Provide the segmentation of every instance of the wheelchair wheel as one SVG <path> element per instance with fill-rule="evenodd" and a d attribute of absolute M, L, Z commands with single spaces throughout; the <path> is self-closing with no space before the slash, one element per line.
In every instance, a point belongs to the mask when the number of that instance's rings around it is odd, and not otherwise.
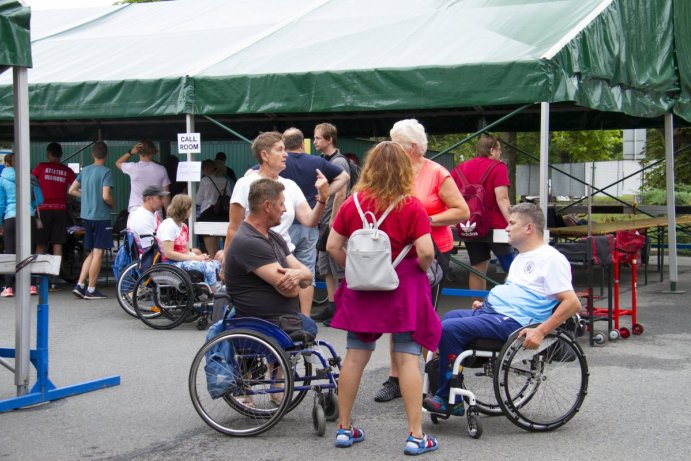
<path fill-rule="evenodd" d="M 67 239 L 63 247 L 63 251 L 59 275 L 64 281 L 70 284 L 74 284 L 78 281 L 83 262 L 84 254 L 84 250 L 81 243 L 74 234 L 68 234 Z"/>
<path fill-rule="evenodd" d="M 586 395 L 589 375 L 586 359 L 579 345 L 565 333 L 558 331 L 545 336 L 539 349 L 531 350 L 522 347 L 523 338 L 517 338 L 517 333 L 511 336 L 502 350 L 498 359 L 494 388 L 500 406 L 511 422 L 525 430 L 537 432 L 549 431 L 561 426 L 570 420 L 579 409 Z"/>
<path fill-rule="evenodd" d="M 337 420 L 339 416 L 339 406 L 338 397 L 336 393 L 331 391 L 325 395 L 324 400 L 324 408 L 326 420 L 331 422 Z"/>
<path fill-rule="evenodd" d="M 469 367 L 464 367 L 462 375 L 463 379 L 462 384 L 463 388 L 470 391 L 475 395 L 476 401 L 476 407 L 479 412 L 483 414 L 493 416 L 502 414 L 502 410 L 497 401 L 494 390 L 494 377 L 496 364 L 496 360 L 492 358 L 478 359 L 477 366 Z M 465 398 L 466 405 L 470 404 L 469 399 Z"/>
<path fill-rule="evenodd" d="M 193 301 L 191 288 L 184 270 L 168 264 L 157 264 L 146 270 L 137 281 L 134 288 L 134 307 L 138 317 L 148 326 L 155 329 L 172 329 L 186 321 L 192 310 Z"/>
<path fill-rule="evenodd" d="M 209 426 L 222 433 L 233 436 L 253 436 L 264 432 L 274 426 L 285 413 L 290 403 L 293 390 L 293 382 L 288 359 L 285 353 L 274 340 L 262 334 L 248 330 L 238 329 L 225 332 L 208 341 L 197 353 L 192 363 L 188 381 L 190 396 L 196 411 Z"/>
<path fill-rule="evenodd" d="M 127 314 L 137 318 L 137 314 L 134 308 L 133 295 L 134 297 L 134 287 L 139 276 L 137 269 L 138 263 L 135 262 L 126 267 L 121 274 L 117 282 L 117 300 L 120 306 Z"/>
<path fill-rule="evenodd" d="M 286 413 L 290 412 L 297 407 L 306 396 L 310 389 L 312 370 L 312 365 L 305 357 L 303 353 L 293 353 L 290 358 L 293 380 L 293 392 L 291 401 L 287 408 Z"/>

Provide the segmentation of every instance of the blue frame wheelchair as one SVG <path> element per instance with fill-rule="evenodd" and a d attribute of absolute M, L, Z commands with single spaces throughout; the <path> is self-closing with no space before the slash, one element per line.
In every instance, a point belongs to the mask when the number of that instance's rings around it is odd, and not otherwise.
<path fill-rule="evenodd" d="M 544 338 L 539 348 L 534 350 L 523 348 L 523 338 L 517 337 L 522 328 L 514 332 L 506 342 L 490 339 L 477 339 L 471 342 L 466 349 L 455 358 L 451 373 L 449 403 L 464 398 L 468 432 L 472 438 L 479 438 L 483 432 L 479 414 L 491 416 L 504 415 L 514 424 L 524 430 L 535 432 L 551 431 L 567 423 L 578 411 L 587 393 L 589 372 L 587 362 L 582 349 L 575 339 L 582 331 L 582 322 L 575 316 Z M 423 390 L 425 394 L 435 391 L 438 372 L 438 360 L 433 360 L 430 352 L 426 366 Z M 449 419 L 447 414 L 429 413 L 434 425 L 441 419 Z"/>
<path fill-rule="evenodd" d="M 209 331 L 209 339 L 196 354 L 191 366 L 188 383 L 191 400 L 196 411 L 209 426 L 224 434 L 234 436 L 252 436 L 263 433 L 275 425 L 287 413 L 297 407 L 310 390 L 314 392 L 312 415 L 313 427 L 320 437 L 326 432 L 326 421 L 335 421 L 338 417 L 338 403 L 337 390 L 341 359 L 329 343 L 319 340 L 295 341 L 278 327 L 266 321 L 256 318 L 224 319 L 212 325 Z"/>
<path fill-rule="evenodd" d="M 138 318 L 148 326 L 154 329 L 172 329 L 186 322 L 196 321 L 197 328 L 201 330 L 207 328 L 213 307 L 213 295 L 209 286 L 205 283 L 203 273 L 196 271 L 185 271 L 173 265 L 159 262 L 160 252 L 156 242 L 144 253 L 137 243 L 136 233 L 125 230 L 124 251 L 131 253 L 133 262 L 124 269 L 118 278 L 117 285 L 117 298 L 120 305 L 128 314 Z"/>

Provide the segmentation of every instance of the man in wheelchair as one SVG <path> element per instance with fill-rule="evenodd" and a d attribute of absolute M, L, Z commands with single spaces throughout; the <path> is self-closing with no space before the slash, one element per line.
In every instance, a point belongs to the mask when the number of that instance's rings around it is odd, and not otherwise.
<path fill-rule="evenodd" d="M 315 337 L 317 333 L 316 323 L 308 317 L 301 314 L 298 296 L 300 288 L 304 288 L 312 284 L 312 275 L 309 269 L 298 261 L 290 252 L 286 243 L 282 236 L 270 229 L 280 223 L 281 216 L 285 211 L 284 185 L 279 182 L 269 179 L 259 179 L 251 185 L 248 199 L 249 213 L 236 232 L 225 257 L 225 278 L 227 292 L 232 299 L 236 312 L 236 317 L 252 317 L 264 319 L 282 328 L 289 334 L 295 331 L 303 331 Z"/>
<path fill-rule="evenodd" d="M 442 335 L 439 347 L 439 387 L 435 394 L 427 396 L 423 401 L 423 406 L 428 412 L 461 416 L 464 412 L 463 401 L 449 403 L 449 385 L 454 358 L 465 349 L 467 344 L 478 338 L 497 339 L 505 342 L 514 331 L 532 324 L 541 323 L 536 328 L 524 328 L 518 335 L 524 337 L 523 346 L 529 349 L 537 349 L 544 337 L 581 310 L 581 305 L 572 287 L 570 264 L 562 254 L 544 242 L 543 230 L 545 225 L 543 211 L 537 206 L 530 203 L 522 203 L 511 207 L 508 227 L 509 243 L 520 252 L 511 265 L 505 284 L 496 286 L 491 290 L 485 300 L 473 302 L 471 310 L 456 310 L 448 312 L 442 320 Z"/>

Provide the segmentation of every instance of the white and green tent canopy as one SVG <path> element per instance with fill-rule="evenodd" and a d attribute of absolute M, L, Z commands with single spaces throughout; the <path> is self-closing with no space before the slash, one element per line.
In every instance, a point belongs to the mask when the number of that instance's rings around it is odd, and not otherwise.
<path fill-rule="evenodd" d="M 11 66 L 31 67 L 32 63 L 29 25 L 30 21 L 30 11 L 15 0 L 0 0 L 0 71 L 4 71 Z M 3 95 L 9 91 L 11 97 L 12 92 L 11 88 L 3 88 Z"/>
<path fill-rule="evenodd" d="M 105 138 L 114 139 L 146 120 L 152 130 L 174 134 L 184 125 L 183 114 L 207 115 L 252 136 L 260 129 L 327 120 L 336 121 L 345 134 L 385 134 L 394 119 L 415 114 L 433 131 L 460 131 L 500 117 L 522 105 L 543 102 L 553 103 L 552 125 L 555 129 L 659 125 L 663 114 L 670 111 L 691 124 L 691 1 L 685 0 L 290 0 L 178 0 L 103 8 L 35 11 L 32 26 L 34 68 L 29 72 L 32 136 L 61 138 L 83 134 L 99 125 Z M 12 115 L 11 81 L 0 75 L 0 137 L 7 137 Z M 508 122 L 508 128 L 538 127 L 538 107 Z"/>

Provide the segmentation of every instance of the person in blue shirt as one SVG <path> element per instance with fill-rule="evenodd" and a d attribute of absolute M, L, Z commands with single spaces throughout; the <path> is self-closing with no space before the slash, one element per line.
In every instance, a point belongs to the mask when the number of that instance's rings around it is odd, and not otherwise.
<path fill-rule="evenodd" d="M 519 251 L 509 270 L 506 283 L 494 287 L 483 301 L 474 301 L 471 310 L 456 310 L 448 312 L 442 320 L 442 335 L 439 347 L 439 388 L 434 396 L 428 396 L 423 401 L 423 408 L 434 413 L 460 415 L 464 413 L 463 402 L 449 402 L 449 390 L 450 368 L 453 364 L 453 357 L 462 352 L 470 341 L 479 338 L 499 339 L 505 342 L 514 331 L 523 328 L 519 335 L 524 337 L 523 347 L 530 349 L 537 348 L 545 336 L 581 310 L 581 306 L 572 286 L 570 265 L 564 255 L 544 242 L 545 219 L 542 211 L 536 204 L 521 203 L 510 208 L 507 230 L 510 244 Z M 535 323 L 541 324 L 533 328 L 524 328 Z"/>
<path fill-rule="evenodd" d="M 81 215 L 84 227 L 84 247 L 89 253 L 84 261 L 78 281 L 73 290 L 75 296 L 88 300 L 103 299 L 108 297 L 96 289 L 96 283 L 100 272 L 103 254 L 105 250 L 113 246 L 112 226 L 110 216 L 110 210 L 114 208 L 115 204 L 112 194 L 113 181 L 111 169 L 105 166 L 108 150 L 107 146 L 103 141 L 98 141 L 93 145 L 92 155 L 94 163 L 84 168 L 70 187 L 69 194 L 81 198 Z"/>
<path fill-rule="evenodd" d="M 14 254 L 16 251 L 16 172 L 14 166 L 15 154 L 6 154 L 4 162 L 4 168 L 0 174 L 0 216 L 2 219 L 2 232 L 4 236 L 4 249 L 6 254 Z M 32 176 L 30 189 L 31 191 L 31 203 L 30 207 L 31 223 L 31 251 L 34 251 L 35 245 L 35 239 L 37 231 L 36 222 L 34 218 L 38 205 L 43 204 L 43 198 L 42 193 L 36 178 Z M 5 287 L 0 294 L 1 297 L 14 297 L 14 288 L 15 276 L 8 273 L 5 277 Z M 38 291 L 36 285 L 31 285 L 30 291 L 32 295 L 36 295 Z"/>
<path fill-rule="evenodd" d="M 300 187 L 311 209 L 315 207 L 318 194 L 315 184 L 317 170 L 321 171 L 329 183 L 329 198 L 344 188 L 349 183 L 350 175 L 338 166 L 319 156 L 310 154 L 305 152 L 303 132 L 297 128 L 291 127 L 283 132 L 283 141 L 288 154 L 285 169 L 279 173 L 281 177 L 292 180 Z M 310 269 L 314 276 L 316 270 L 317 250 L 316 246 L 320 233 L 320 227 L 307 227 L 295 219 L 289 230 L 290 239 L 295 246 L 293 254 L 300 262 Z M 304 315 L 310 316 L 314 293 L 314 286 L 310 285 L 299 292 L 301 311 Z M 252 169 L 258 169 L 257 165 Z"/>

